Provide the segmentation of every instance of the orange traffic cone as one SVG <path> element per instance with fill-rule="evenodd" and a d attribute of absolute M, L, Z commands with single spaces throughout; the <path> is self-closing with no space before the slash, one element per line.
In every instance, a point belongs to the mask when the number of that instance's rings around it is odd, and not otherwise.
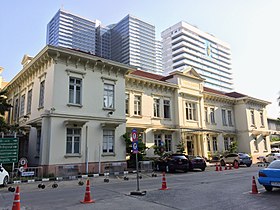
<path fill-rule="evenodd" d="M 239 168 L 238 162 L 236 160 L 234 163 L 234 168 L 237 169 Z"/>
<path fill-rule="evenodd" d="M 86 204 L 90 203 L 94 203 L 96 201 L 92 199 L 91 200 L 90 189 L 90 184 L 88 179 L 87 181 L 86 188 L 85 197 L 84 195 L 84 200 L 79 202 Z"/>
<path fill-rule="evenodd" d="M 16 188 L 16 192 L 15 193 L 13 205 L 12 210 L 20 210 L 20 190 L 18 185 Z"/>
<path fill-rule="evenodd" d="M 215 171 L 219 171 L 218 164 L 216 162 L 216 167 Z"/>
<path fill-rule="evenodd" d="M 233 165 L 229 164 L 229 170 L 232 170 L 232 166 Z"/>
<path fill-rule="evenodd" d="M 22 167 L 25 169 L 29 168 L 28 167 L 26 162 L 25 165 Z"/>
<path fill-rule="evenodd" d="M 162 181 L 162 188 L 161 186 L 160 190 L 167 190 L 170 188 L 167 188 L 167 185 L 165 176 L 165 172 L 163 172 Z"/>
<path fill-rule="evenodd" d="M 219 170 L 222 171 L 222 166 L 220 164 Z"/>
<path fill-rule="evenodd" d="M 254 194 L 258 194 L 258 191 L 255 179 L 254 175 L 252 181 L 252 191 L 249 193 Z"/>

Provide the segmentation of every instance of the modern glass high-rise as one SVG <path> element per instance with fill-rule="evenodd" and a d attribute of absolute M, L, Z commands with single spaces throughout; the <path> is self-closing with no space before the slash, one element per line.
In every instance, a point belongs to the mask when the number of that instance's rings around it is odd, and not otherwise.
<path fill-rule="evenodd" d="M 155 62 L 156 58 L 155 47 L 155 26 L 145 22 L 131 15 L 127 15 L 127 16 L 117 23 L 112 26 L 111 35 L 112 39 L 111 40 L 111 59 L 126 64 L 128 64 L 140 69 L 151 72 L 156 72 L 156 66 Z"/>
<path fill-rule="evenodd" d="M 232 63 L 231 60 L 231 50 L 229 44 L 220 40 L 214 36 L 199 29 L 185 22 L 181 21 L 165 30 L 161 34 L 163 45 L 163 50 L 162 54 L 163 58 L 163 64 L 164 74 L 168 74 L 169 72 L 179 70 L 179 71 L 183 70 L 188 66 L 192 66 L 205 80 L 205 86 L 214 89 L 226 92 L 233 91 Z"/>
<path fill-rule="evenodd" d="M 76 49 L 94 54 L 96 54 L 96 24 L 95 22 L 78 16 L 60 9 L 47 25 L 47 44 L 55 46 L 60 46 L 69 48 Z"/>
<path fill-rule="evenodd" d="M 162 74 L 163 72 L 162 54 L 162 42 L 158 40 L 156 40 L 155 43 L 155 59 L 156 57 L 155 62 L 156 66 L 155 70 L 156 69 L 155 73 Z"/>

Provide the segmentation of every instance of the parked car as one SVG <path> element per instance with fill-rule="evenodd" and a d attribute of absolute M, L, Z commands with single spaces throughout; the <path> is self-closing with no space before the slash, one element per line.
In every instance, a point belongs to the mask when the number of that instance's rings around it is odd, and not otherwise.
<path fill-rule="evenodd" d="M 183 170 L 181 171 L 187 172 L 189 169 L 189 161 L 184 154 L 168 154 L 158 159 L 155 163 L 156 170 L 161 171 L 170 172 L 174 172 L 178 170 Z"/>
<path fill-rule="evenodd" d="M 1 164 L 0 166 L 0 185 L 7 186 L 7 185 L 9 181 L 9 174 L 4 168 Z"/>
<path fill-rule="evenodd" d="M 280 153 L 271 153 L 267 155 L 266 155 L 263 160 L 264 162 L 269 163 L 270 163 L 275 160 L 280 160 Z"/>
<path fill-rule="evenodd" d="M 201 171 L 205 171 L 206 166 L 206 162 L 205 159 L 199 156 L 187 155 L 186 156 L 189 160 L 189 170 L 197 169 L 201 169 Z"/>
<path fill-rule="evenodd" d="M 261 185 L 263 185 L 267 192 L 268 191 L 272 191 L 273 187 L 280 188 L 280 160 L 274 160 L 274 161 L 270 163 L 268 167 L 260 170 L 259 172 L 259 176 L 258 180 Z"/>
<path fill-rule="evenodd" d="M 244 153 L 231 153 L 221 157 L 220 162 L 222 166 L 225 166 L 225 164 L 232 164 L 234 165 L 237 161 L 238 165 L 247 165 L 245 166 L 250 167 L 252 164 L 252 160 L 250 156 L 248 154 Z"/>

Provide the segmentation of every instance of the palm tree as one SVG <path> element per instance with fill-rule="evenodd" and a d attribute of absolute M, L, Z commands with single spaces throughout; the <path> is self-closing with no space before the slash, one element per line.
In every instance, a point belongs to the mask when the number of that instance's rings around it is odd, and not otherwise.
<path fill-rule="evenodd" d="M 5 90 L 0 90 L 0 114 L 2 115 L 6 114 L 4 113 L 9 110 L 12 106 L 9 104 L 8 104 L 6 100 L 7 100 L 7 97 L 4 95 L 8 92 Z"/>

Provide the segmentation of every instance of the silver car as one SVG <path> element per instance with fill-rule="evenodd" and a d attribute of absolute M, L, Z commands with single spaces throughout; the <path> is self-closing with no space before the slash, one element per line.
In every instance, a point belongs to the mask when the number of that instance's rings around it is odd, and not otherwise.
<path fill-rule="evenodd" d="M 7 186 L 7 185 L 9 181 L 9 174 L 4 168 L 4 166 L 3 168 L 1 164 L 0 166 L 0 185 Z"/>

